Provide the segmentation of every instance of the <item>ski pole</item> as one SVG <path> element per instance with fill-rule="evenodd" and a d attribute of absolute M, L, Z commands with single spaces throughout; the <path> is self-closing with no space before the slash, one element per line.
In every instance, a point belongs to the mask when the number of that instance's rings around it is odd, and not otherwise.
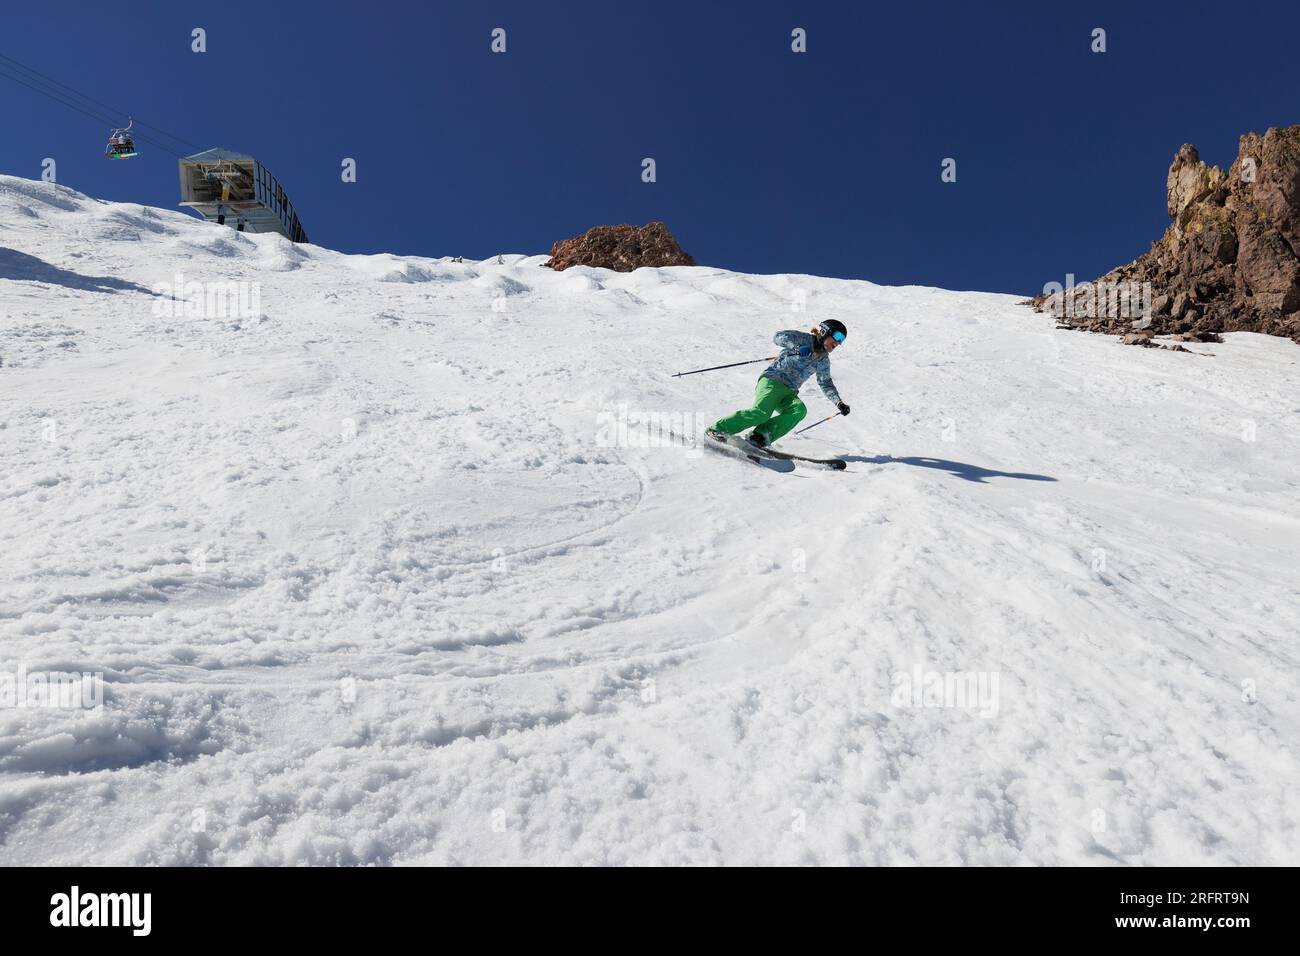
<path fill-rule="evenodd" d="M 683 372 L 674 373 L 672 377 L 677 377 L 715 370 L 775 360 L 775 356 L 722 365 Z"/>
<path fill-rule="evenodd" d="M 836 413 L 825 418 L 811 425 L 797 431 L 793 434 L 797 434 L 811 429 L 842 414 L 837 411 Z"/>

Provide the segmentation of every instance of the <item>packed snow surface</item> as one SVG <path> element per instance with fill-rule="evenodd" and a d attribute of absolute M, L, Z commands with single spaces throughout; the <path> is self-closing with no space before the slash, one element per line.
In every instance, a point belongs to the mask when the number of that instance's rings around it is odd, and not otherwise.
<path fill-rule="evenodd" d="M 0 708 L 0 864 L 1300 864 L 1297 663 L 1300 622 L 1300 350 L 1289 341 L 1239 333 L 1185 355 L 1057 329 L 1009 296 L 703 268 L 549 271 L 537 255 L 473 261 L 338 253 L 200 222 L 181 213 L 99 201 L 59 186 L 0 176 L 0 524 L 0 679 L 9 674 L 10 704 Z M 671 372 L 772 354 L 772 333 L 835 317 L 851 331 L 831 364 L 851 414 L 779 443 L 789 451 L 845 457 L 849 469 L 778 471 L 668 441 L 751 402 L 758 365 L 675 379 Z M 102 674 L 100 706 L 18 706 L 18 675 Z M 234 316 L 210 295 L 223 283 L 244 283 Z M 810 381 L 807 424 L 834 411 Z"/>

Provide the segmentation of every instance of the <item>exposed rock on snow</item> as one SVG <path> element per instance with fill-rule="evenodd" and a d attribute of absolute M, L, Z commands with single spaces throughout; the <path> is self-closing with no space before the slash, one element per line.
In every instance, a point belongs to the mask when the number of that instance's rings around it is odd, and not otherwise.
<path fill-rule="evenodd" d="M 1154 333 L 1249 331 L 1288 336 L 1300 343 L 1300 125 L 1270 129 L 1262 136 L 1252 132 L 1241 137 L 1238 156 L 1227 172 L 1202 162 L 1194 145 L 1183 145 L 1174 158 L 1167 177 L 1167 211 L 1173 220 L 1162 238 L 1144 255 L 1096 280 L 1097 284 L 1151 283 L 1153 312 L 1147 329 Z M 1038 311 L 1050 311 L 1064 324 L 1095 331 L 1123 333 L 1135 327 L 1131 315 L 1107 316 L 1102 309 L 1080 305 L 1092 286 L 1082 285 L 1053 294 L 1036 296 L 1031 302 Z"/>
<path fill-rule="evenodd" d="M 630 272 L 641 267 L 694 266 L 696 261 L 681 248 L 663 222 L 652 222 L 644 226 L 623 225 L 594 227 L 579 237 L 554 243 L 546 266 L 561 271 L 571 266 L 578 265 L 609 269 L 618 272 Z"/>

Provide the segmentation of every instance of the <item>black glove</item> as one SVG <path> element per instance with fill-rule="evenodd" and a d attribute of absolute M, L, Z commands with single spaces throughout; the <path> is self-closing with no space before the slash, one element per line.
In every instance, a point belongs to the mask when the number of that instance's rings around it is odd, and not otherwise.
<path fill-rule="evenodd" d="M 837 403 L 837 407 L 841 415 L 848 416 L 850 412 L 850 406 L 845 403 L 841 401 Z"/>

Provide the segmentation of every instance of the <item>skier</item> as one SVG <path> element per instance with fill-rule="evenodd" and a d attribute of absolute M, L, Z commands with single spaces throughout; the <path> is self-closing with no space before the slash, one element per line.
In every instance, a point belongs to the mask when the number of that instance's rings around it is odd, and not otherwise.
<path fill-rule="evenodd" d="M 850 407 L 842 401 L 831 378 L 829 354 L 846 339 L 847 331 L 843 323 L 832 319 L 823 322 L 808 333 L 791 330 L 778 332 L 773 340 L 782 350 L 776 361 L 763 372 L 758 380 L 754 405 L 715 422 L 708 432 L 734 435 L 754 426 L 747 440 L 763 449 L 790 431 L 807 415 L 807 408 L 797 395 L 801 385 L 814 373 L 826 397 L 835 404 L 842 415 L 849 415 Z"/>

